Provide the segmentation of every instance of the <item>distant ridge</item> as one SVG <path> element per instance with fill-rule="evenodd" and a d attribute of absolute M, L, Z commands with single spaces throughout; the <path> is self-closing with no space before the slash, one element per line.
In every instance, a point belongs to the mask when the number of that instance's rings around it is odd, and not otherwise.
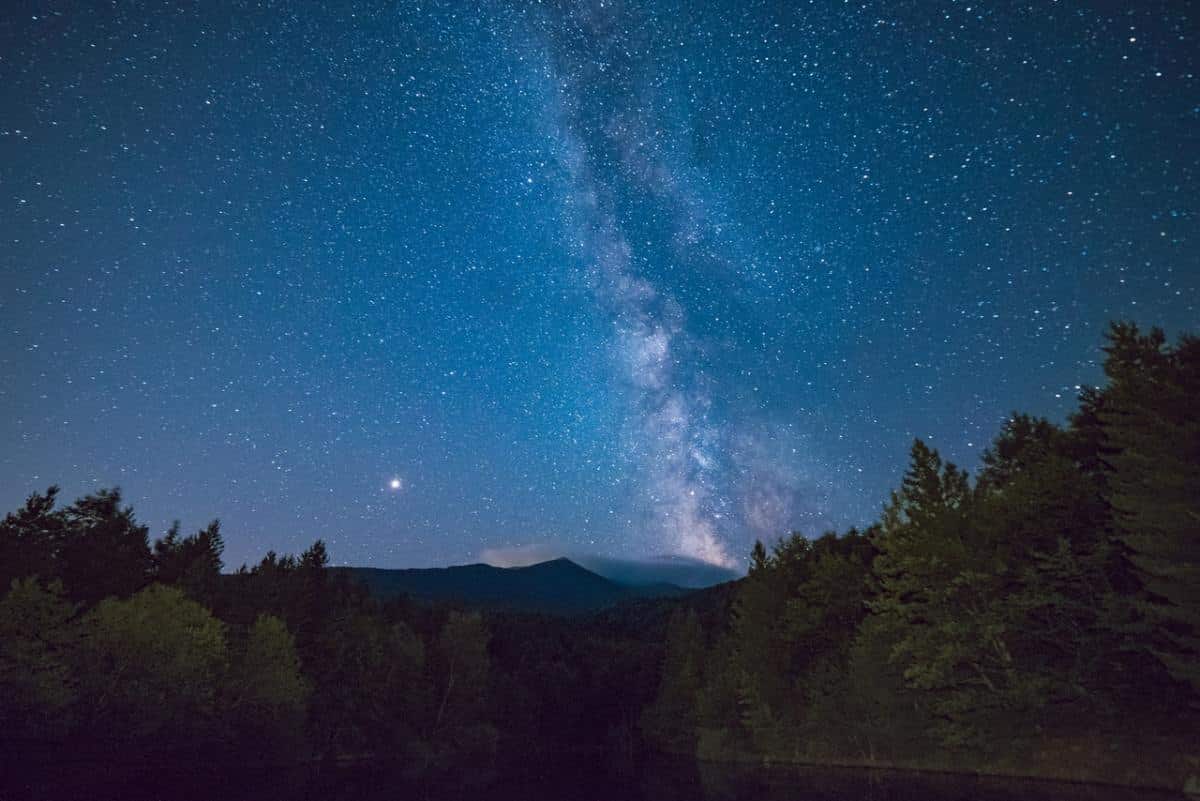
<path fill-rule="evenodd" d="M 676 585 L 664 583 L 637 585 L 624 584 L 602 577 L 565 557 L 522 567 L 502 568 L 480 563 L 442 568 L 390 569 L 351 567 L 330 568 L 363 583 L 371 594 L 380 599 L 407 596 L 419 601 L 456 602 L 470 606 L 518 611 L 558 614 L 577 614 L 601 610 L 631 599 L 682 596 L 690 591 Z"/>

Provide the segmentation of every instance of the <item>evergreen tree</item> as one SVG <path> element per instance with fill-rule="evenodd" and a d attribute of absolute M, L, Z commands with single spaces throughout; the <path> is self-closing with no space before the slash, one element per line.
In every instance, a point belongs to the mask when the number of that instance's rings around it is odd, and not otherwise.
<path fill-rule="evenodd" d="M 44 586 L 33 577 L 13 581 L 10 589 L 0 602 L 0 722 L 0 741 L 8 739 L 14 748 L 26 741 L 42 741 L 62 737 L 70 730 L 72 706 L 76 695 L 76 682 L 68 660 L 71 648 L 76 645 L 75 631 L 68 625 L 75 609 L 65 600 L 60 583 Z"/>
<path fill-rule="evenodd" d="M 891 657 L 903 665 L 903 675 L 910 686 L 928 693 L 939 720 L 938 731 L 946 745 L 982 744 L 981 729 L 987 720 L 1029 705 L 1032 690 L 1015 662 L 1011 644 L 1020 624 L 1016 610 L 994 601 L 1003 596 L 1007 568 L 997 551 L 972 528 L 972 495 L 966 474 L 918 440 L 913 445 L 911 465 L 885 513 L 877 542 L 881 552 L 874 562 L 880 592 L 871 607 L 895 633 L 896 644 Z"/>
<path fill-rule="evenodd" d="M 1104 630 L 1100 616 L 1112 589 L 1108 579 L 1112 553 L 1104 533 L 1108 510 L 1101 497 L 1102 486 L 1095 471 L 1082 468 L 1076 433 L 1025 415 L 1013 415 L 986 454 L 978 486 L 975 517 L 978 547 L 990 549 L 1002 566 L 996 596 L 988 603 L 1015 624 L 1007 640 L 1027 689 L 1039 686 L 1038 694 L 1029 701 L 1041 705 L 1079 701 L 1095 707 L 1106 701 L 1097 691 L 1105 661 L 1112 658 L 1117 645 Z"/>
<path fill-rule="evenodd" d="M 790 705 L 792 688 L 788 672 L 790 653 L 782 647 L 781 632 L 787 598 L 787 576 L 778 562 L 778 547 L 773 555 L 760 560 L 753 574 L 748 576 L 739 588 L 732 610 L 730 625 L 730 686 L 734 689 L 739 718 L 739 734 L 761 751 L 779 749 L 783 736 L 779 729 L 780 716 Z"/>
<path fill-rule="evenodd" d="M 1134 324 L 1118 323 L 1109 329 L 1105 371 L 1110 381 L 1100 414 L 1114 537 L 1126 549 L 1143 590 L 1127 625 L 1175 678 L 1200 691 L 1200 511 L 1200 372 L 1200 340 L 1185 336 L 1174 349 L 1167 345 L 1164 333 L 1157 328 L 1143 335 Z"/>
<path fill-rule="evenodd" d="M 44 494 L 32 493 L 22 508 L 7 515 L 0 523 L 0 588 L 8 588 L 14 579 L 36 576 L 48 581 L 61 577 L 60 555 L 66 531 L 64 515 L 54 509 L 59 490 L 58 486 L 50 486 Z"/>
<path fill-rule="evenodd" d="M 767 568 L 769 564 L 766 549 L 761 540 L 756 540 L 752 549 L 749 570 L 751 575 Z"/>
<path fill-rule="evenodd" d="M 154 575 L 156 580 L 162 583 L 179 586 L 191 597 L 204 603 L 212 603 L 216 593 L 222 567 L 224 544 L 219 521 L 214 520 L 207 527 L 192 535 L 180 538 L 179 533 L 179 523 L 175 523 L 164 537 L 155 542 L 153 551 Z"/>
<path fill-rule="evenodd" d="M 664 660 L 661 671 L 661 679 L 656 699 L 642 714 L 642 727 L 648 739 L 667 750 L 682 753 L 692 753 L 695 749 L 698 722 L 697 711 L 702 680 L 702 664 L 704 660 L 704 635 L 694 610 L 677 609 L 672 615 L 668 625 Z"/>
<path fill-rule="evenodd" d="M 64 541 L 61 550 L 61 576 L 71 599 L 90 605 L 108 597 L 125 598 L 145 587 L 151 577 L 152 557 L 148 540 L 148 529 L 137 522 L 130 507 L 122 508 L 120 490 L 99 490 L 78 500 L 63 512 L 65 526 Z"/>

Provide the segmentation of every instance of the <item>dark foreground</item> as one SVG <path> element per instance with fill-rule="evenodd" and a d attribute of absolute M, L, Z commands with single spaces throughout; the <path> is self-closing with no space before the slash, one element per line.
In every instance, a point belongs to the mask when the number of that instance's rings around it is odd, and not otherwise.
<path fill-rule="evenodd" d="M 260 799 L 342 801 L 389 801 L 396 799 L 507 801 L 742 801 L 1053 801 L 1150 801 L 1187 798 L 1180 793 L 1082 784 L 928 773 L 819 768 L 750 768 L 657 757 L 617 768 L 583 760 L 565 760 L 553 766 L 489 777 L 466 773 L 437 784 L 413 784 L 399 771 L 380 764 L 333 767 L 270 768 L 244 769 L 151 763 L 133 766 L 59 765 L 44 769 L 31 769 L 28 775 L 4 786 L 4 798 L 173 799 Z"/>

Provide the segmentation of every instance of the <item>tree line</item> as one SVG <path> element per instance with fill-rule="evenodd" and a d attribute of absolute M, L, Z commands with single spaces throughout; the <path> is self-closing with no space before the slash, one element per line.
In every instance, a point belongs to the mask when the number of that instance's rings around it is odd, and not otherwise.
<path fill-rule="evenodd" d="M 0 754 L 12 767 L 45 770 L 47 760 L 194 759 L 198 753 L 272 763 L 357 758 L 387 759 L 414 780 L 452 776 L 485 782 L 495 764 L 530 766 L 570 751 L 628 768 L 647 747 L 719 760 L 840 762 L 992 770 L 1158 784 L 1200 769 L 1200 405 L 1200 340 L 1186 336 L 1170 346 L 1162 332 L 1119 323 L 1107 335 L 1104 388 L 1086 390 L 1065 426 L 1018 413 L 1002 427 L 974 479 L 921 441 L 879 522 L 864 530 L 755 545 L 746 578 L 677 599 L 642 600 L 583 619 L 511 614 L 375 599 L 345 574 L 331 570 L 321 541 L 297 556 L 269 553 L 258 563 L 223 574 L 223 534 L 217 522 L 185 537 L 177 525 L 155 540 L 115 490 L 102 490 L 62 507 L 52 486 L 0 522 Z"/>
<path fill-rule="evenodd" d="M 1200 763 L 1200 495 L 1200 340 L 1185 335 L 1172 347 L 1161 332 L 1121 323 L 1109 328 L 1105 350 L 1106 387 L 1084 390 L 1066 426 L 1020 413 L 1011 416 L 987 451 L 975 479 L 917 439 L 907 470 L 876 525 L 814 540 L 794 534 L 770 548 L 755 544 L 748 577 L 741 583 L 726 615 L 706 624 L 685 605 L 671 618 L 659 691 L 642 718 L 648 737 L 661 747 L 716 759 L 847 762 L 980 769 L 1179 785 Z"/>
<path fill-rule="evenodd" d="M 9 757 L 70 753 L 83 759 L 227 750 L 242 759 L 287 760 L 384 752 L 410 766 L 414 773 L 435 772 L 469 760 L 489 760 L 498 737 L 483 708 L 489 666 L 487 630 L 480 615 L 450 609 L 418 611 L 401 603 L 379 605 L 360 588 L 328 571 L 326 548 L 320 540 L 297 557 L 268 554 L 259 564 L 222 576 L 223 539 L 217 522 L 190 536 L 181 536 L 177 525 L 154 543 L 117 491 L 103 490 L 58 510 L 53 486 L 0 522 L 0 577 L 10 589 L 0 602 L 0 733 Z"/>
<path fill-rule="evenodd" d="M 655 691 L 666 617 L 663 607 L 647 600 L 593 619 L 494 612 L 398 599 L 381 602 L 345 573 L 331 569 L 321 540 L 297 556 L 269 553 L 257 564 L 223 573 L 224 536 L 217 521 L 185 537 L 177 525 L 155 540 L 116 490 L 102 490 L 62 507 L 54 486 L 0 520 L 0 629 L 0 769 L 8 780 L 55 770 L 67 763 L 142 763 L 149 756 L 166 765 L 324 764 L 360 760 L 388 763 L 393 779 L 456 785 L 485 783 L 499 764 L 531 769 L 568 751 L 628 764 L 641 747 L 639 715 Z"/>

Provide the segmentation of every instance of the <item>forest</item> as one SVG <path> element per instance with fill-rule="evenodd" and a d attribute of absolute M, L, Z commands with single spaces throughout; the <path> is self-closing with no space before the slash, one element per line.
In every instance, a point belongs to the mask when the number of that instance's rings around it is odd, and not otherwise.
<path fill-rule="evenodd" d="M 671 617 L 660 691 L 643 716 L 645 734 L 660 747 L 697 754 L 700 758 L 910 766 L 1180 787 L 1200 769 L 1200 359 L 1200 340 L 1186 335 L 1171 347 L 1161 331 L 1114 323 L 1104 349 L 1107 386 L 1082 391 L 1077 409 L 1064 427 L 1020 413 L 1010 417 L 986 452 L 975 480 L 918 439 L 912 446 L 910 465 L 877 524 L 862 530 L 810 540 L 794 534 L 769 550 L 758 544 L 728 616 L 711 625 L 684 608 Z"/>
<path fill-rule="evenodd" d="M 1104 344 L 1106 386 L 1082 390 L 1077 410 L 1064 425 L 1018 413 L 1004 423 L 973 478 L 920 440 L 879 521 L 866 529 L 754 545 L 746 578 L 678 598 L 633 601 L 586 617 L 519 614 L 377 598 L 329 566 L 320 540 L 296 557 L 268 553 L 259 563 L 224 573 L 222 531 L 216 522 L 188 536 L 175 527 L 154 540 L 116 490 L 102 490 L 62 506 L 55 487 L 33 495 L 0 525 L 0 740 L 8 773 L 47 770 L 55 760 L 230 759 L 268 764 L 388 760 L 415 781 L 486 782 L 502 765 L 534 765 L 568 751 L 606 759 L 619 769 L 652 750 L 718 761 L 908 766 L 1180 787 L 1200 766 L 1200 342 L 1118 322 Z"/>

